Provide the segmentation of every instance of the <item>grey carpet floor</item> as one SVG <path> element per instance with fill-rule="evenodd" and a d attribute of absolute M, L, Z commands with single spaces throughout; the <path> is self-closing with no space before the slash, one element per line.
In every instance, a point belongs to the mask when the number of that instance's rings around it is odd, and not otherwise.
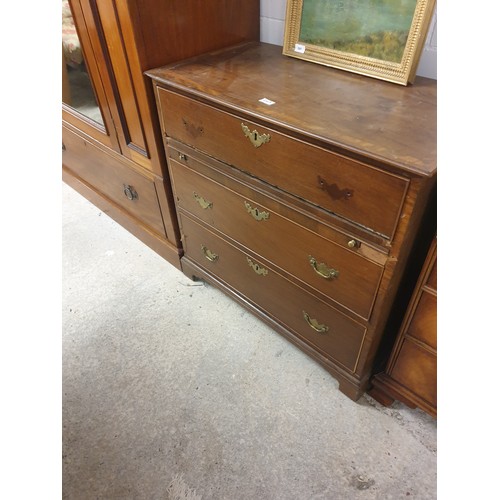
<path fill-rule="evenodd" d="M 436 499 L 436 421 L 419 410 L 412 410 L 398 403 L 386 409 L 367 396 L 354 403 L 338 391 L 338 383 L 320 366 L 218 290 L 202 282 L 193 282 L 63 183 L 62 386 L 63 498 L 70 500 L 103 499 L 174 499 L 170 486 L 174 478 L 203 499 L 284 499 L 288 500 L 337 499 Z"/>

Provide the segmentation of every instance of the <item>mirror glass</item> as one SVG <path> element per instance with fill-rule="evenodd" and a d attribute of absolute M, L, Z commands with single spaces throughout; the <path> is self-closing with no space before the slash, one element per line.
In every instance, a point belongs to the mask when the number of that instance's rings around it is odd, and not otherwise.
<path fill-rule="evenodd" d="M 104 126 L 103 118 L 97 102 L 92 83 L 84 60 L 83 53 L 78 35 L 73 19 L 68 0 L 62 0 L 62 101 L 80 113 L 102 126 Z"/>

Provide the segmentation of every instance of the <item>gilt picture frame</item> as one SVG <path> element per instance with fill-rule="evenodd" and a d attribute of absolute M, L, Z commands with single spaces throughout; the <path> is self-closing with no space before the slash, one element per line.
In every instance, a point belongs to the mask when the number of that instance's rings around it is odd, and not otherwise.
<path fill-rule="evenodd" d="M 435 0 L 287 0 L 283 51 L 284 55 L 388 81 L 402 85 L 407 85 L 413 82 L 421 53 L 435 6 Z"/>

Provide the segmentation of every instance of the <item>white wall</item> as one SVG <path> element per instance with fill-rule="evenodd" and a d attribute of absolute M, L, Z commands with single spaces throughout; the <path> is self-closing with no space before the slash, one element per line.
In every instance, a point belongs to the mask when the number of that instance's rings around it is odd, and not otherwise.
<path fill-rule="evenodd" d="M 284 27 L 284 23 L 287 0 L 260 0 L 261 12 L 261 41 L 277 45 L 283 45 Z M 417 74 L 421 76 L 437 79 L 437 15 L 435 11 L 433 16 L 424 48 L 422 52 L 419 65 L 417 69 Z"/>

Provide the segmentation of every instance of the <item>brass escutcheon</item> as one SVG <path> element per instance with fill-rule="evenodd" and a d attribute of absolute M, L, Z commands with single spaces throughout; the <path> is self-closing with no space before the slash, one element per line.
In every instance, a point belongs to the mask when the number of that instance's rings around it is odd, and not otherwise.
<path fill-rule="evenodd" d="M 337 278 L 340 272 L 332 268 L 329 268 L 327 264 L 323 263 L 318 263 L 313 256 L 309 255 L 308 258 L 311 265 L 315 272 L 320 276 L 325 279 L 330 279 Z"/>
<path fill-rule="evenodd" d="M 318 333 L 324 333 L 328 332 L 329 328 L 327 325 L 321 324 L 315 319 L 310 318 L 309 314 L 307 312 L 303 311 L 303 317 L 310 327 Z"/>
<path fill-rule="evenodd" d="M 210 262 L 214 262 L 218 260 L 219 256 L 211 251 L 206 247 L 202 244 L 201 247 L 201 249 L 204 255 Z"/>
<path fill-rule="evenodd" d="M 253 208 L 246 200 L 244 204 L 248 213 L 256 220 L 258 221 L 265 220 L 269 219 L 269 213 L 265 211 L 261 211 L 257 208 Z"/>
<path fill-rule="evenodd" d="M 193 192 L 193 196 L 200 206 L 204 209 L 212 208 L 213 207 L 213 203 L 211 202 L 206 201 L 206 200 L 195 192 Z"/>
<path fill-rule="evenodd" d="M 333 200 L 339 200 L 343 199 L 348 200 L 354 196 L 354 190 L 346 188 L 342 189 L 335 183 L 330 184 L 319 176 L 317 176 L 320 189 L 324 190 L 331 196 Z"/>
<path fill-rule="evenodd" d="M 255 129 L 252 133 L 247 126 L 242 123 L 241 122 L 241 126 L 244 134 L 250 141 L 254 146 L 256 148 L 260 147 L 261 145 L 269 142 L 271 138 L 270 134 L 259 134 Z"/>
<path fill-rule="evenodd" d="M 245 257 L 249 265 L 254 271 L 257 274 L 262 276 L 266 276 L 268 274 L 268 270 L 257 263 L 254 263 L 249 257 Z"/>

